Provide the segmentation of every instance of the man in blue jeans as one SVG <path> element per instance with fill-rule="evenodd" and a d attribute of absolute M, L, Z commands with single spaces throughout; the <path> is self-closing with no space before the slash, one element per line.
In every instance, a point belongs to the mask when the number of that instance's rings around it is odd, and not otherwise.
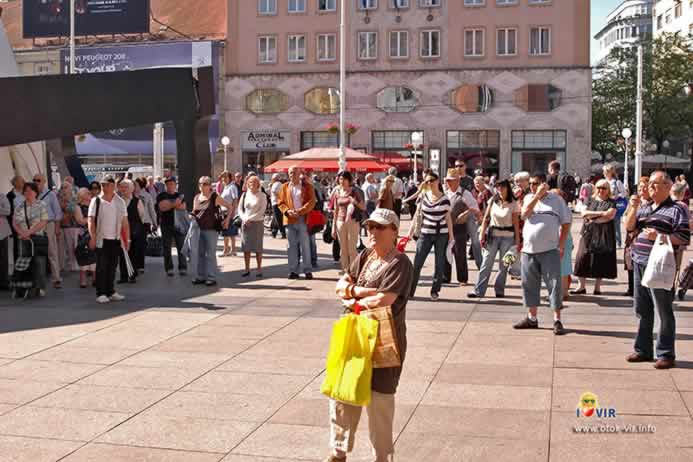
<path fill-rule="evenodd" d="M 522 206 L 521 217 L 525 222 L 523 230 L 523 244 L 521 260 L 522 287 L 524 305 L 528 310 L 528 314 L 523 320 L 514 325 L 514 329 L 538 329 L 537 311 L 540 303 L 541 281 L 543 279 L 549 291 L 550 305 L 554 312 L 553 330 L 555 335 L 563 335 L 565 330 L 561 321 L 562 298 L 561 261 L 565 248 L 565 243 L 570 231 L 572 218 L 571 213 L 564 200 L 558 195 L 550 193 L 545 174 L 534 174 L 530 179 L 530 194 L 524 197 Z"/>
<path fill-rule="evenodd" d="M 309 182 L 301 179 L 301 169 L 293 165 L 289 170 L 289 182 L 281 187 L 278 197 L 278 206 L 282 213 L 286 227 L 288 240 L 289 279 L 299 279 L 301 257 L 303 262 L 303 269 L 306 279 L 313 279 L 311 257 L 310 241 L 306 223 L 307 214 L 315 208 L 316 200 L 314 188 Z"/>
<path fill-rule="evenodd" d="M 631 205 L 626 220 L 626 227 L 629 232 L 640 231 L 632 245 L 632 257 L 634 273 L 634 310 L 640 322 L 634 345 L 634 352 L 627 357 L 627 362 L 640 362 L 651 361 L 656 356 L 657 360 L 654 367 L 658 369 L 668 369 L 675 366 L 675 333 L 676 325 L 673 310 L 674 291 L 673 286 L 669 289 L 652 289 L 642 286 L 641 281 L 653 247 L 658 235 L 666 236 L 676 250 L 680 246 L 688 245 L 690 240 L 689 217 L 687 207 L 670 199 L 670 192 L 673 182 L 665 171 L 656 171 L 650 175 L 648 187 L 652 202 L 642 205 L 639 196 L 633 196 L 630 201 Z M 653 353 L 653 342 L 654 312 L 656 308 L 661 321 L 657 338 L 656 349 Z"/>

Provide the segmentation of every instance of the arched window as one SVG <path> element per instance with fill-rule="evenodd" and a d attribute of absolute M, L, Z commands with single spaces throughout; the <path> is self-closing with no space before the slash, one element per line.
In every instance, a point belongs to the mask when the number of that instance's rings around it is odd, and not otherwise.
<path fill-rule="evenodd" d="M 386 112 L 410 112 L 414 110 L 418 103 L 417 98 L 413 90 L 407 87 L 401 86 L 396 87 L 388 87 L 380 91 L 377 96 L 377 104 L 378 108 Z"/>
<path fill-rule="evenodd" d="M 486 85 L 463 85 L 452 92 L 452 104 L 455 109 L 463 113 L 488 112 L 492 106 L 494 99 L 493 91 Z"/>
<path fill-rule="evenodd" d="M 550 84 L 531 84 L 520 88 L 515 93 L 515 105 L 527 112 L 549 112 L 559 107 L 561 103 L 562 94 L 562 90 Z"/>
<path fill-rule="evenodd" d="M 338 112 L 340 107 L 340 99 L 338 90 L 336 88 L 326 87 L 319 87 L 311 90 L 305 94 L 304 101 L 306 110 L 318 114 L 334 114 Z"/>
<path fill-rule="evenodd" d="M 288 96 L 280 91 L 275 89 L 259 89 L 249 93 L 246 97 L 246 107 L 248 111 L 255 113 L 276 113 L 283 112 L 288 110 Z"/>

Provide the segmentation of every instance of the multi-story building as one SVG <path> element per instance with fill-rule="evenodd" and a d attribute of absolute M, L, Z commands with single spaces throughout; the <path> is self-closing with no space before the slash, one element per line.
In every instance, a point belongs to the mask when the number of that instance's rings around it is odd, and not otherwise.
<path fill-rule="evenodd" d="M 571 171 L 587 174 L 590 167 L 591 116 L 591 70 L 589 66 L 590 0 L 346 0 L 346 119 L 360 128 L 349 140 L 351 147 L 384 156 L 408 157 L 413 131 L 422 133 L 425 165 L 439 163 L 441 172 L 457 158 L 466 158 L 469 168 L 482 168 L 505 175 L 512 171 L 544 169 L 549 161 L 558 159 Z M 258 170 L 286 154 L 315 146 L 336 145 L 339 137 L 325 128 L 339 119 L 339 0 L 229 0 L 226 98 L 226 134 L 231 137 L 235 156 L 232 165 L 235 169 Z"/>
<path fill-rule="evenodd" d="M 603 62 L 612 50 L 619 47 L 630 47 L 636 45 L 643 39 L 651 37 L 652 33 L 652 8 L 654 0 L 625 0 L 607 15 L 604 26 L 594 37 L 599 43 L 599 51 L 597 63 Z"/>
<path fill-rule="evenodd" d="M 655 38 L 663 33 L 678 33 L 682 35 L 690 34 L 693 35 L 693 0 L 655 0 L 653 12 L 653 27 Z"/>

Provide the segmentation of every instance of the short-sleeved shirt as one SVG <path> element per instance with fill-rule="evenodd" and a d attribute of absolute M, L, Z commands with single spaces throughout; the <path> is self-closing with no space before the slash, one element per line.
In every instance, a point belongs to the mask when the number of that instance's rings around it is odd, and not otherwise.
<path fill-rule="evenodd" d="M 278 203 L 278 196 L 282 186 L 282 184 L 280 181 L 276 181 L 272 184 L 271 189 L 271 204 L 275 207 Z"/>
<path fill-rule="evenodd" d="M 552 193 L 548 193 L 544 198 L 535 205 L 533 212 L 525 221 L 523 229 L 523 247 L 522 252 L 529 254 L 538 254 L 559 249 L 560 229 L 562 225 L 570 224 L 572 220 L 571 212 L 563 198 L 556 194 Z M 530 193 L 524 197 L 524 204 L 526 205 L 533 199 L 534 195 Z"/>
<path fill-rule="evenodd" d="M 160 212 L 160 227 L 168 229 L 175 229 L 175 209 L 171 209 L 165 212 L 160 210 L 160 203 L 164 201 L 169 201 L 173 203 L 179 198 L 183 196 L 182 193 L 178 192 L 171 194 L 167 192 L 162 192 L 157 197 L 157 207 Z"/>
<path fill-rule="evenodd" d="M 402 363 L 404 363 L 407 348 L 406 307 L 413 278 L 413 265 L 405 254 L 397 253 L 394 258 L 376 279 L 366 284 L 367 288 L 377 288 L 378 292 L 397 294 L 397 298 L 391 306 L 399 350 Z M 372 389 L 380 393 L 395 394 L 402 370 L 401 366 L 396 368 L 381 368 L 373 369 Z M 350 267 L 349 273 L 353 280 L 356 281 L 372 250 L 368 249 L 363 251 Z"/>
<path fill-rule="evenodd" d="M 450 200 L 446 195 L 442 195 L 437 201 L 433 202 L 429 199 L 427 195 L 423 195 L 421 203 L 422 218 L 421 234 L 448 234 L 447 215 L 451 210 L 451 204 Z M 472 198 L 473 202 L 476 203 Z"/>
<path fill-rule="evenodd" d="M 649 203 L 641 207 L 637 213 L 637 228 L 638 234 L 632 245 L 632 257 L 633 261 L 641 265 L 646 265 L 654 243 L 641 233 L 642 229 L 651 228 L 656 230 L 661 234 L 668 235 L 672 235 L 687 243 L 690 242 L 689 216 L 687 208 L 683 205 L 668 198 L 657 207 L 654 203 Z M 674 246 L 675 251 L 679 246 Z"/>
<path fill-rule="evenodd" d="M 29 205 L 26 201 L 14 210 L 14 217 L 15 221 L 23 226 L 27 230 L 42 221 L 49 221 L 48 208 L 44 202 L 40 200 L 36 200 L 33 205 Z M 42 231 L 36 234 L 41 235 L 45 233 Z M 27 227 L 27 217 L 29 222 Z M 26 206 L 26 216 L 25 213 L 25 204 Z"/>
<path fill-rule="evenodd" d="M 513 214 L 520 213 L 520 209 L 518 203 L 514 201 L 510 203 L 506 203 L 498 201 L 493 201 L 490 210 L 490 226 L 498 228 L 509 228 L 513 227 Z"/>

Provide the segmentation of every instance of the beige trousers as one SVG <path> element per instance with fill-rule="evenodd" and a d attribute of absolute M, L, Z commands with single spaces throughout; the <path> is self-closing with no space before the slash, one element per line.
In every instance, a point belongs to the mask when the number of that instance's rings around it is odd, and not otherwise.
<path fill-rule="evenodd" d="M 61 246 L 63 250 L 62 254 L 63 256 L 63 262 L 62 267 L 64 271 L 72 272 L 80 270 L 75 256 L 75 250 L 77 246 L 79 237 L 83 229 L 79 228 L 63 228 L 62 233 Z"/>
<path fill-rule="evenodd" d="M 337 233 L 340 246 L 340 263 L 343 271 L 348 272 L 352 262 L 356 260 L 358 256 L 358 251 L 359 233 L 360 227 L 358 222 L 351 220 L 347 223 L 340 221 L 337 222 Z"/>
<path fill-rule="evenodd" d="M 53 222 L 48 222 L 46 229 L 46 233 L 48 238 L 48 259 L 51 270 L 51 277 L 53 282 L 61 282 L 61 267 L 60 248 L 56 234 L 56 226 L 60 226 L 59 223 Z"/>
<path fill-rule="evenodd" d="M 369 428 L 369 434 L 376 462 L 390 462 L 394 460 L 393 426 L 395 407 L 395 394 L 384 394 L 372 391 L 371 404 L 367 407 Z M 330 418 L 330 439 L 331 447 L 337 457 L 345 457 L 345 454 L 353 450 L 355 436 L 362 411 L 362 407 L 354 406 L 331 400 L 329 404 Z"/>

